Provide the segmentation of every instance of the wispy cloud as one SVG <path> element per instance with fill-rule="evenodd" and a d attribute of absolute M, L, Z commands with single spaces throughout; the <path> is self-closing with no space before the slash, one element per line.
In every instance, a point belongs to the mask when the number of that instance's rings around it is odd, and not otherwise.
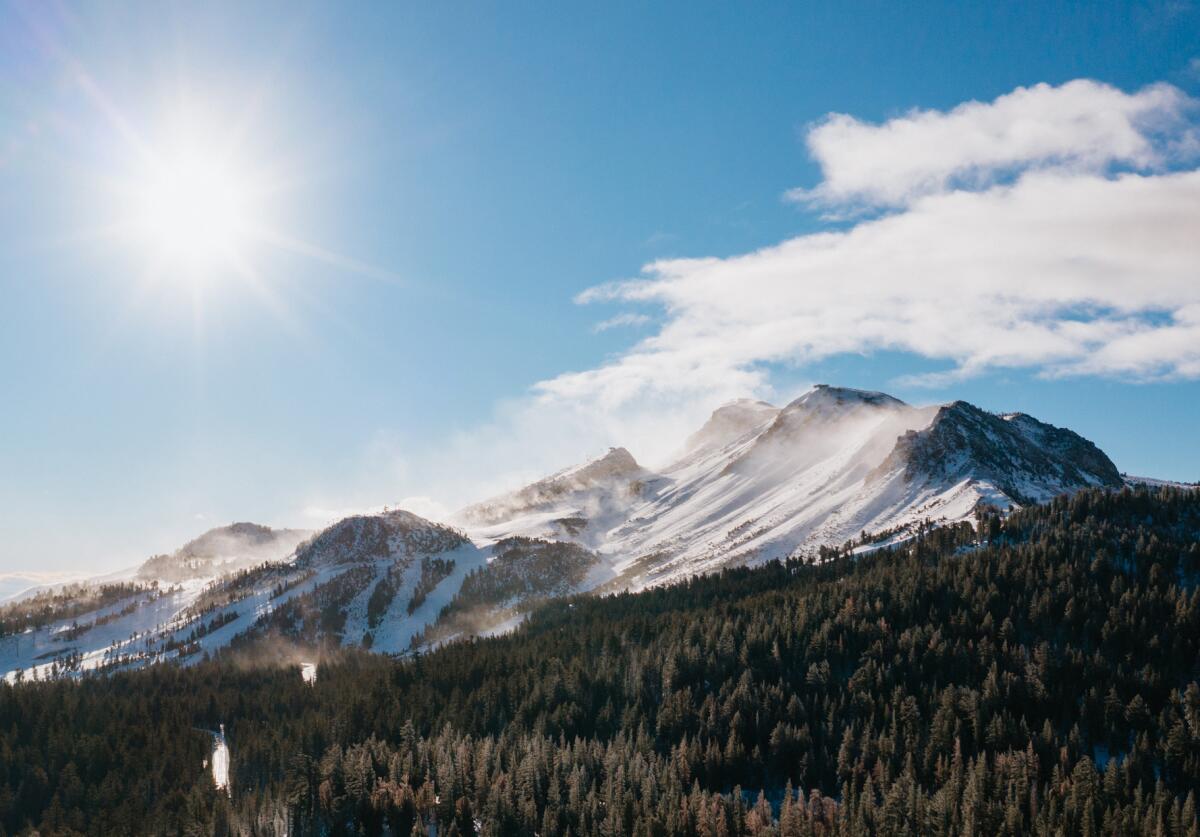
<path fill-rule="evenodd" d="M 593 326 L 593 332 L 599 333 L 616 328 L 627 327 L 637 327 L 645 325 L 652 321 L 649 315 L 633 312 L 626 312 L 612 317 L 602 321 Z"/>
<path fill-rule="evenodd" d="M 645 247 L 655 248 L 674 243 L 680 238 L 676 234 L 664 231 L 656 231 L 645 240 Z"/>

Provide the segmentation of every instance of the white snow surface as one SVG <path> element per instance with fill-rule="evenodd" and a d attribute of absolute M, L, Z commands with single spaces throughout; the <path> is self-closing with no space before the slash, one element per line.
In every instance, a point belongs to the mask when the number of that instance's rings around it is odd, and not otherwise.
<path fill-rule="evenodd" d="M 467 573 L 486 564 L 492 552 L 489 548 L 481 548 L 471 542 L 432 556 L 454 561 L 454 569 L 428 593 L 423 603 L 410 614 L 407 609 L 420 574 L 420 556 L 410 562 L 404 571 L 401 582 L 393 599 L 378 626 L 372 630 L 373 638 L 372 650 L 383 653 L 399 654 L 410 650 L 413 637 L 437 619 L 438 615 L 460 589 Z M 364 608 L 360 616 L 356 612 L 353 623 L 348 617 L 342 641 L 346 644 L 357 644 L 369 629 Z"/>
<path fill-rule="evenodd" d="M 214 747 L 212 757 L 212 774 L 215 786 L 219 790 L 223 790 L 231 794 L 228 780 L 229 760 L 229 752 L 225 737 L 223 724 L 219 733 L 213 733 L 214 741 Z"/>

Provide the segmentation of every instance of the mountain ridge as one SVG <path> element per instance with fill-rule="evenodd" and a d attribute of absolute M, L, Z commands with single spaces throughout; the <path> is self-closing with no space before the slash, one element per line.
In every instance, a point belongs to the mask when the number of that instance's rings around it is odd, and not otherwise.
<path fill-rule="evenodd" d="M 722 404 L 688 441 L 681 458 L 655 471 L 643 473 L 622 510 L 615 508 L 613 485 L 597 491 L 582 485 L 531 504 L 529 487 L 492 500 L 492 509 L 520 508 L 506 520 L 493 514 L 486 527 L 473 528 L 470 517 L 458 518 L 472 536 L 493 539 L 514 535 L 571 540 L 613 557 L 617 576 L 635 565 L 654 569 L 653 584 L 730 564 L 786 557 L 850 539 L 861 533 L 914 526 L 927 520 L 950 522 L 968 518 L 980 502 L 1010 508 L 1089 486 L 1120 486 L 1121 475 L 1103 452 L 1077 434 L 1020 414 L 995 415 L 962 401 L 917 408 L 884 393 L 821 384 L 781 407 L 742 399 Z M 560 525 L 563 519 L 576 522 L 567 532 Z M 594 520 L 590 508 L 603 510 Z"/>
<path fill-rule="evenodd" d="M 272 637 L 299 647 L 358 645 L 389 653 L 509 629 L 541 602 L 574 592 L 638 590 L 729 567 L 819 554 L 820 549 L 886 533 L 891 544 L 927 527 L 973 519 L 980 504 L 1008 510 L 1088 487 L 1117 488 L 1125 480 L 1101 449 L 1077 434 L 1020 413 L 993 414 L 963 401 L 915 407 L 882 392 L 818 385 L 782 407 L 744 398 L 718 406 L 700 428 L 687 437 L 679 458 L 658 469 L 646 468 L 623 446 L 468 507 L 437 523 L 404 510 L 349 516 L 313 534 L 240 522 L 206 532 L 169 556 L 157 556 L 144 564 L 138 578 L 149 586 L 120 592 L 104 610 L 46 623 L 26 638 L 0 637 L 0 672 L 12 679 L 19 670 L 55 673 L 134 667 L 162 660 L 195 661 L 228 645 Z"/>
<path fill-rule="evenodd" d="M 187 542 L 172 554 L 153 556 L 137 568 L 137 578 L 181 582 L 189 579 L 211 577 L 219 572 L 233 572 L 267 561 L 276 561 L 286 559 L 304 539 L 312 535 L 312 531 L 286 528 L 278 529 L 251 522 L 235 522 L 228 525 L 212 528 Z"/>

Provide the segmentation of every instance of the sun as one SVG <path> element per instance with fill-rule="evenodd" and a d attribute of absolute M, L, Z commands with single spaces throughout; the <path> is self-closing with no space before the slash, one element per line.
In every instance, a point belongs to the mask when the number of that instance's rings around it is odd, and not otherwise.
<path fill-rule="evenodd" d="M 218 110 L 200 100 L 183 99 L 154 118 L 131 119 L 98 92 L 97 99 L 112 123 L 119 142 L 113 143 L 108 170 L 96 180 L 103 203 L 96 204 L 97 225 L 88 231 L 119 250 L 123 273 L 129 273 L 139 302 L 152 292 L 165 291 L 167 299 L 184 290 L 198 306 L 215 291 L 247 290 L 261 298 L 276 314 L 290 321 L 285 288 L 295 281 L 296 259 L 337 271 L 392 282 L 400 280 L 392 273 L 295 234 L 298 219 L 308 217 L 308 205 L 296 197 L 311 187 L 307 174 L 312 167 L 295 162 L 311 153 L 305 149 L 286 149 L 255 134 L 271 121 L 247 106 Z"/>
<path fill-rule="evenodd" d="M 254 190 L 251 180 L 230 157 L 204 147 L 184 144 L 158 153 L 133 184 L 130 228 L 140 246 L 161 268 L 174 274 L 192 276 L 210 274 L 242 260 L 253 230 L 254 212 Z"/>

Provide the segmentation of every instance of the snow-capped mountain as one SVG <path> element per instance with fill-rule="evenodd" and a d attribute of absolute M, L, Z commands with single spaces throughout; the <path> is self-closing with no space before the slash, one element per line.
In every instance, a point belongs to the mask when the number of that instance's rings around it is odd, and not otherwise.
<path fill-rule="evenodd" d="M 170 556 L 156 556 L 122 584 L 48 591 L 0 613 L 0 671 L 10 678 L 191 659 L 231 644 L 293 649 L 307 655 L 328 644 L 358 645 L 393 654 L 460 636 L 504 630 L 545 599 L 577 592 L 637 589 L 728 566 L 808 553 L 867 535 L 900 539 L 919 524 L 967 520 L 981 501 L 1003 507 L 1034 502 L 1087 486 L 1121 486 L 1123 478 L 1105 454 L 1081 436 L 1022 414 L 994 415 L 964 402 L 917 408 L 885 394 L 820 385 L 781 409 L 760 401 L 738 400 L 720 407 L 687 439 L 675 461 L 651 471 L 621 447 L 504 495 L 466 507 L 443 524 L 401 510 L 346 518 L 314 535 L 242 523 L 205 533 Z"/>
<path fill-rule="evenodd" d="M 455 520 L 487 541 L 532 531 L 541 537 L 591 543 L 595 537 L 625 519 L 629 509 L 645 488 L 644 481 L 653 476 L 640 466 L 625 448 L 612 448 L 604 456 L 554 474 L 511 493 L 467 507 L 455 515 Z"/>
<path fill-rule="evenodd" d="M 593 480 L 574 480 L 558 492 L 534 491 L 533 486 L 464 510 L 456 518 L 474 538 L 483 541 L 514 535 L 572 540 L 597 551 L 625 586 L 641 587 L 732 564 L 795 555 L 871 533 L 927 522 L 967 519 L 981 500 L 1003 507 L 1037 501 L 1086 486 L 1120 486 L 1122 476 L 1100 449 L 1078 435 L 1021 414 L 995 416 L 964 402 L 916 408 L 885 394 L 820 385 L 781 409 L 762 402 L 736 401 L 719 408 L 699 431 L 689 438 L 681 458 L 654 473 L 642 468 L 621 448 L 568 473 L 595 474 Z M 492 512 L 481 519 L 480 507 Z"/>

